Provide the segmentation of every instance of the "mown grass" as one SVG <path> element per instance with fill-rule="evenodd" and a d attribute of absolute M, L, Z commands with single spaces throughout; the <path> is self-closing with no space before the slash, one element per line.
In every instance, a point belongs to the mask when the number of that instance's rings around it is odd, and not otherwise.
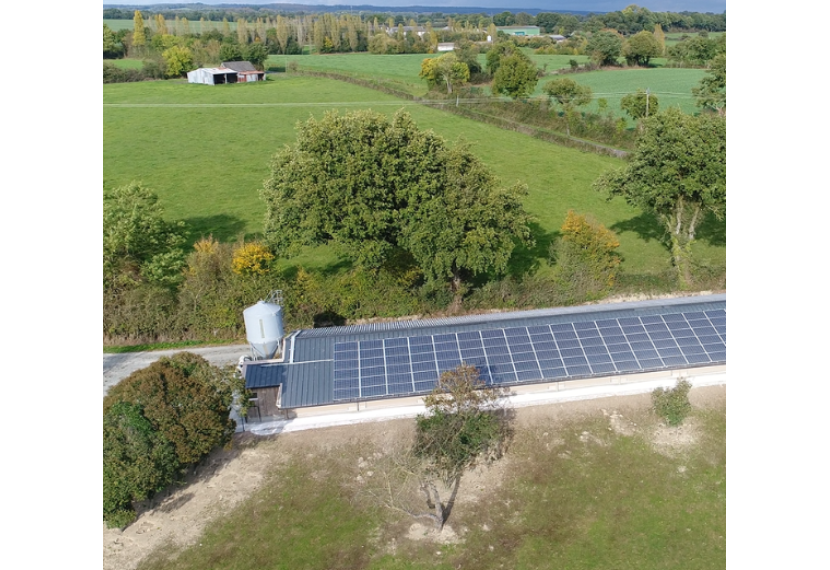
<path fill-rule="evenodd" d="M 104 62 L 113 64 L 115 67 L 123 69 L 142 69 L 144 62 L 142 59 L 128 58 L 121 59 L 105 59 Z"/>
<path fill-rule="evenodd" d="M 334 80 L 277 74 L 275 80 L 262 83 L 219 86 L 192 85 L 177 81 L 104 85 L 104 104 L 145 104 L 184 105 L 180 107 L 104 107 L 104 187 L 113 187 L 138 179 L 158 193 L 170 219 L 184 219 L 191 229 L 191 241 L 208 234 L 222 240 L 256 236 L 263 228 L 264 206 L 257 193 L 268 174 L 270 158 L 281 146 L 295 142 L 295 124 L 334 108 L 343 113 L 364 107 L 390 114 L 405 106 L 422 129 L 431 129 L 452 142 L 462 137 L 471 144 L 473 150 L 507 185 L 519 181 L 529 185 L 525 206 L 535 217 L 536 249 L 518 253 L 512 270 L 519 272 L 536 266 L 546 272 L 547 247 L 570 209 L 593 214 L 600 222 L 618 231 L 625 270 L 633 274 L 663 274 L 669 266 L 669 256 L 659 239 L 663 233 L 654 220 L 617 199 L 609 202 L 590 185 L 605 170 L 623 165 L 621 161 L 547 143 L 433 109 L 407 103 L 382 93 Z M 705 264 L 725 266 L 724 224 L 714 224 L 701 232 L 696 254 Z M 292 262 L 312 267 L 330 265 L 335 260 L 328 248 L 316 248 Z M 238 107 L 203 107 L 186 105 L 249 104 Z"/>
<path fill-rule="evenodd" d="M 597 100 L 602 97 L 608 101 L 608 109 L 618 116 L 628 117 L 620 108 L 620 101 L 625 94 L 635 92 L 639 89 L 648 90 L 657 95 L 661 109 L 678 106 L 684 113 L 693 114 L 699 112 L 691 89 L 697 86 L 704 75 L 706 70 L 694 69 L 657 68 L 647 69 L 636 68 L 632 69 L 608 70 L 570 74 L 566 76 L 583 85 L 590 86 L 594 94 L 593 102 L 584 108 L 588 110 L 597 111 Z M 534 96 L 544 96 L 543 86 L 553 78 L 544 77 L 537 85 Z"/>
<path fill-rule="evenodd" d="M 285 462 L 248 501 L 213 524 L 196 545 L 177 553 L 171 548 L 161 550 L 141 565 L 142 570 L 301 568 L 402 569 L 450 568 L 581 569 L 618 568 L 694 570 L 725 567 L 726 480 L 725 401 L 696 409 L 686 423 L 695 426 L 696 443 L 670 454 L 660 454 L 651 442 L 658 420 L 646 409 L 648 397 L 642 397 L 637 406 L 623 409 L 625 421 L 636 424 L 630 436 L 615 432 L 598 406 L 578 416 L 547 417 L 516 431 L 500 481 L 485 478 L 477 502 L 461 501 L 453 510 L 448 523 L 463 538 L 461 544 L 441 545 L 427 540 L 413 541 L 405 536 L 412 519 L 384 509 L 365 498 L 356 482 L 358 456 L 371 459 L 385 449 L 364 444 L 327 444 L 324 454 L 297 444 L 283 455 Z M 358 441 L 360 426 L 351 428 Z"/>

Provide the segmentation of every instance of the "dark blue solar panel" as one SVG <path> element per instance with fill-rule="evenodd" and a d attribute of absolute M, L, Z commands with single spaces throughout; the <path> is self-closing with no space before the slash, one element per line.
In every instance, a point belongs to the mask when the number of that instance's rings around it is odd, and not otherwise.
<path fill-rule="evenodd" d="M 666 314 L 662 315 L 662 320 L 668 324 L 671 323 L 685 323 L 685 317 L 679 313 L 673 314 Z"/>
<path fill-rule="evenodd" d="M 594 337 L 585 338 L 581 339 L 583 347 L 588 347 L 605 346 L 604 338 L 598 336 Z"/>
<path fill-rule="evenodd" d="M 540 380 L 542 379 L 542 375 L 538 367 L 536 369 L 528 370 L 517 371 L 516 373 L 518 381 L 525 381 Z"/>
<path fill-rule="evenodd" d="M 558 340 L 557 338 L 557 343 L 560 350 L 571 348 L 577 348 L 581 347 L 581 343 L 577 339 L 571 340 Z"/>
<path fill-rule="evenodd" d="M 560 352 L 557 350 L 541 350 L 537 349 L 536 352 L 537 357 L 541 360 L 548 359 L 557 358 L 560 356 Z"/>
<path fill-rule="evenodd" d="M 542 368 L 543 379 L 554 379 L 567 377 L 567 371 L 563 367 L 553 368 Z"/>
<path fill-rule="evenodd" d="M 528 353 L 533 353 L 532 345 L 528 344 L 520 344 L 522 345 L 510 346 L 510 351 L 514 356 L 514 358 L 517 354 Z"/>
<path fill-rule="evenodd" d="M 679 348 L 675 347 L 670 347 L 666 348 L 658 348 L 657 350 L 658 354 L 662 357 L 677 356 L 681 356 L 681 352 Z"/>
<path fill-rule="evenodd" d="M 657 358 L 651 359 L 639 359 L 640 367 L 645 370 L 654 369 L 658 369 L 663 367 L 663 363 L 661 359 Z"/>
<path fill-rule="evenodd" d="M 611 363 L 595 363 L 591 362 L 590 366 L 594 374 L 606 374 L 615 372 L 616 370 L 615 366 Z"/>
<path fill-rule="evenodd" d="M 559 331 L 554 333 L 554 337 L 557 342 L 568 340 L 577 340 L 578 338 L 575 332 L 571 331 Z"/>
<path fill-rule="evenodd" d="M 640 342 L 646 341 L 650 343 L 650 338 L 648 334 L 644 333 L 632 333 L 626 335 L 627 340 L 629 343 Z"/>
<path fill-rule="evenodd" d="M 616 361 L 615 359 L 614 363 L 617 370 L 621 372 L 630 372 L 637 371 L 641 369 L 639 365 L 636 361 Z"/>
<path fill-rule="evenodd" d="M 562 368 L 564 365 L 561 359 L 540 359 L 539 362 L 541 368 L 546 369 Z"/>
<path fill-rule="evenodd" d="M 710 362 L 709 357 L 705 354 L 686 354 L 687 361 L 691 364 L 701 364 Z"/>
<path fill-rule="evenodd" d="M 390 348 L 399 347 L 408 348 L 408 343 L 407 338 L 399 338 L 385 339 L 384 344 L 387 349 Z"/>
<path fill-rule="evenodd" d="M 726 362 L 726 318 L 723 310 L 611 319 L 473 331 L 437 335 L 335 343 L 334 386 L 335 400 L 429 392 L 434 386 L 440 372 L 453 369 L 463 362 L 477 368 L 482 379 L 488 383 L 505 384 L 597 375 L 662 369 L 669 367 Z"/>
<path fill-rule="evenodd" d="M 541 326 L 532 326 L 528 327 L 528 331 L 531 335 L 541 334 L 539 333 L 546 334 L 550 334 L 550 329 L 549 325 L 543 325 Z"/>
<path fill-rule="evenodd" d="M 484 346 L 488 351 L 493 348 L 500 347 L 507 347 L 507 343 L 505 337 L 500 337 L 496 338 L 490 338 L 484 339 Z"/>

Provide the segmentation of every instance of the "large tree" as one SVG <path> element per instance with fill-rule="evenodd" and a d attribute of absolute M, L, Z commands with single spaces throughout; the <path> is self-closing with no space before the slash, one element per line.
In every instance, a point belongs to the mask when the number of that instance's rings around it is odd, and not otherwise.
<path fill-rule="evenodd" d="M 726 54 L 722 53 L 714 57 L 706 74 L 701 80 L 698 86 L 691 90 L 696 97 L 696 102 L 699 107 L 716 111 L 719 115 L 725 115 L 726 111 Z"/>
<path fill-rule="evenodd" d="M 420 77 L 426 80 L 430 88 L 434 88 L 438 85 L 444 85 L 447 90 L 447 95 L 453 93 L 453 85 L 465 84 L 469 80 L 470 74 L 469 67 L 464 62 L 460 61 L 454 53 L 451 52 L 436 58 L 427 58 L 422 61 Z"/>
<path fill-rule="evenodd" d="M 103 210 L 103 266 L 105 283 L 112 285 L 116 282 L 143 280 L 165 284 L 173 284 L 180 280 L 180 271 L 184 264 L 184 253 L 181 248 L 185 240 L 184 222 L 170 222 L 165 219 L 157 195 L 137 182 L 133 182 L 127 185 L 104 191 Z"/>
<path fill-rule="evenodd" d="M 662 51 L 662 47 L 655 35 L 648 31 L 644 30 L 630 37 L 624 44 L 623 53 L 629 65 L 633 65 L 648 66 L 652 58 L 661 56 Z"/>
<path fill-rule="evenodd" d="M 103 28 L 103 59 L 114 59 L 123 57 L 124 53 L 124 49 L 122 44 L 118 40 L 115 33 L 104 23 Z"/>
<path fill-rule="evenodd" d="M 538 81 L 538 70 L 529 57 L 517 49 L 510 55 L 501 58 L 498 68 L 493 77 L 492 88 L 493 92 L 506 95 L 514 99 L 527 97 L 533 92 Z"/>
<path fill-rule="evenodd" d="M 620 108 L 627 113 L 634 119 L 638 121 L 648 117 L 657 113 L 659 106 L 659 102 L 657 96 L 648 91 L 644 91 L 639 88 L 636 93 L 629 93 L 622 97 L 620 103 Z"/>
<path fill-rule="evenodd" d="M 617 58 L 622 54 L 623 41 L 622 37 L 615 31 L 603 30 L 595 33 L 590 38 L 586 47 L 586 51 L 598 65 L 617 65 Z"/>
<path fill-rule="evenodd" d="M 447 521 L 464 472 L 475 464 L 486 464 L 499 458 L 510 435 L 509 416 L 497 404 L 502 392 L 491 386 L 486 386 L 474 366 L 463 365 L 442 374 L 434 391 L 423 399 L 428 412 L 417 417 L 415 440 L 410 447 L 396 450 L 376 466 L 377 474 L 364 484 L 363 492 L 382 505 L 415 518 L 430 520 L 439 531 Z"/>
<path fill-rule="evenodd" d="M 278 254 L 290 255 L 304 245 L 328 243 L 334 246 L 342 255 L 368 267 L 380 267 L 396 249 L 409 252 L 429 280 L 451 282 L 457 292 L 464 273 L 503 272 L 517 240 L 531 242 L 526 215 L 519 202 L 525 187 L 499 188 L 492 173 L 463 145 L 450 146 L 431 131 L 419 130 L 407 112 L 398 112 L 392 118 L 370 111 L 359 111 L 342 116 L 328 112 L 321 120 L 311 119 L 297 128 L 297 143 L 276 153 L 271 166 L 272 176 L 266 181 L 262 195 L 267 204 L 265 236 Z"/>
<path fill-rule="evenodd" d="M 563 77 L 552 80 L 544 85 L 543 89 L 553 103 L 555 101 L 560 106 L 561 106 L 566 117 L 567 131 L 570 136 L 570 116 L 574 111 L 576 107 L 587 105 L 592 99 L 593 94 L 590 87 L 581 85 L 569 78 Z"/>
<path fill-rule="evenodd" d="M 134 16 L 134 27 L 132 39 L 132 45 L 140 50 L 142 48 L 146 45 L 146 36 L 144 20 L 140 11 L 136 9 Z"/>
<path fill-rule="evenodd" d="M 626 167 L 604 174 L 594 184 L 595 189 L 609 193 L 609 198 L 620 195 L 630 204 L 655 214 L 664 226 L 681 283 L 688 286 L 692 282 L 691 261 L 691 247 L 698 227 L 708 212 L 722 218 L 726 209 L 726 119 L 712 115 L 689 116 L 676 109 L 670 109 L 646 120 L 635 151 Z"/>

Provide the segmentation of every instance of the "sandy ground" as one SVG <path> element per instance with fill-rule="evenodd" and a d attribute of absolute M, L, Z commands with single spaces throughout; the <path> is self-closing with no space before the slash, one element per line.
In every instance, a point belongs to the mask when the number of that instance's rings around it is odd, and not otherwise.
<path fill-rule="evenodd" d="M 328 449 L 347 444 L 356 437 L 381 442 L 394 441 L 412 431 L 412 419 L 405 419 L 308 430 L 265 437 L 244 433 L 237 434 L 231 450 L 218 450 L 205 460 L 188 479 L 188 484 L 165 493 L 140 506 L 138 520 L 124 530 L 103 528 L 103 570 L 133 570 L 145 556 L 168 542 L 183 546 L 195 543 L 206 525 L 235 506 L 257 489 L 271 470 L 287 458 L 286 451 Z M 608 419 L 608 428 L 621 433 L 632 433 L 638 428 L 634 420 L 651 403 L 649 394 L 620 396 L 543 405 L 516 409 L 515 429 L 551 427 L 551 434 L 560 422 L 588 415 L 595 417 L 600 413 Z M 488 469 L 480 468 L 465 474 L 456 502 L 476 501 L 481 492 L 510 467 L 507 457 Z M 696 441 L 695 422 L 688 422 L 679 428 L 659 428 L 650 436 L 657 450 L 669 455 Z M 400 539 L 456 542 L 465 529 L 453 529 L 449 523 L 439 535 L 422 523 L 414 523 Z M 689 398 L 695 407 L 705 407 L 726 401 L 726 385 L 693 388 Z M 582 436 L 589 440 L 592 434 Z"/>

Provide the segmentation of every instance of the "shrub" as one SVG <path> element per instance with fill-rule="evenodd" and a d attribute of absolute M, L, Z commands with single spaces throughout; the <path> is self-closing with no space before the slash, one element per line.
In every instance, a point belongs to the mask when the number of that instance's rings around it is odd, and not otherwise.
<path fill-rule="evenodd" d="M 654 411 L 661 417 L 671 426 L 676 426 L 681 424 L 691 411 L 691 405 L 688 398 L 688 394 L 691 388 L 691 383 L 682 377 L 673 388 L 657 388 L 652 393 L 652 403 Z"/>
<path fill-rule="evenodd" d="M 132 502 L 147 499 L 180 478 L 185 468 L 196 463 L 217 446 L 229 443 L 236 425 L 229 415 L 229 409 L 240 382 L 230 371 L 214 368 L 200 356 L 188 353 L 180 353 L 168 358 L 163 358 L 149 366 L 132 374 L 112 389 L 103 402 L 103 519 L 110 527 L 127 525 L 136 517 Z"/>
<path fill-rule="evenodd" d="M 578 214 L 570 210 L 561 229 L 562 236 L 550 246 L 551 260 L 556 266 L 556 278 L 562 288 L 570 292 L 573 302 L 601 298 L 611 290 L 615 284 L 620 259 L 615 250 L 620 244 L 615 234 L 591 218 Z"/>
<path fill-rule="evenodd" d="M 243 244 L 233 251 L 232 268 L 236 274 L 245 276 L 252 275 L 264 275 L 269 272 L 271 263 L 275 257 L 267 247 L 257 242 Z"/>

